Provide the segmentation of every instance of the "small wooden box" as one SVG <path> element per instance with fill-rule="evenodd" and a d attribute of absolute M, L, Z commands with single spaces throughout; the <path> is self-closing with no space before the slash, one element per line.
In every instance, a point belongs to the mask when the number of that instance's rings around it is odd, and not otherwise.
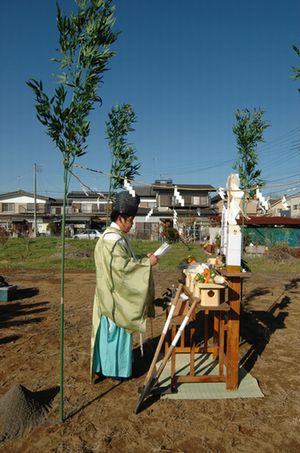
<path fill-rule="evenodd" d="M 221 285 L 212 283 L 204 284 L 206 283 L 200 284 L 199 282 L 197 286 L 198 286 L 200 290 L 200 302 L 201 306 L 218 306 L 220 303 L 220 295 L 222 289 L 223 291 L 224 287 L 225 286 Z"/>
<path fill-rule="evenodd" d="M 196 281 L 195 280 L 196 272 L 189 272 L 188 270 L 184 270 L 183 272 L 186 276 L 186 280 L 185 283 L 188 289 L 192 292 L 195 297 L 198 295 L 194 294 L 194 289 Z"/>
<path fill-rule="evenodd" d="M 186 276 L 186 284 L 187 288 L 191 291 L 194 297 L 200 297 L 200 306 L 218 306 L 220 303 L 220 291 L 224 289 L 226 285 L 222 285 L 214 283 L 200 283 L 195 280 L 196 273 L 192 273 L 187 270 L 183 271 Z"/>

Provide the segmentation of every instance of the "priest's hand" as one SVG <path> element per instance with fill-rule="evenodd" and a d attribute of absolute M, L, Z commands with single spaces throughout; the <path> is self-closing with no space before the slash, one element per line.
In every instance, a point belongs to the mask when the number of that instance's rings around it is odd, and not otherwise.
<path fill-rule="evenodd" d="M 147 255 L 150 261 L 151 266 L 153 266 L 157 264 L 158 262 L 158 257 L 152 253 L 148 253 Z"/>

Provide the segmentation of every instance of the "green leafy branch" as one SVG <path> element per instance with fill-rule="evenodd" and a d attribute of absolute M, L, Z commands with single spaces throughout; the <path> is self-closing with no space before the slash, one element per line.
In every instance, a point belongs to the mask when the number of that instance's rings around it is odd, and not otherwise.
<path fill-rule="evenodd" d="M 293 73 L 294 73 L 293 78 L 296 79 L 300 79 L 300 67 L 292 67 Z M 300 57 L 300 48 L 295 45 L 292 46 L 292 47 L 296 54 Z M 300 88 L 298 88 L 299 93 L 300 92 Z"/>
<path fill-rule="evenodd" d="M 139 174 L 140 165 L 137 158 L 135 147 L 130 143 L 127 140 L 128 133 L 134 131 L 133 125 L 137 119 L 132 107 L 130 104 L 123 104 L 122 106 L 118 105 L 112 108 L 112 109 L 108 116 L 108 120 L 106 123 L 107 138 L 112 155 L 111 173 L 110 182 L 110 193 L 118 188 L 122 186 L 122 182 L 126 177 L 130 181 L 134 180 L 134 176 Z"/>
<path fill-rule="evenodd" d="M 235 113 L 236 123 L 233 127 L 233 131 L 236 137 L 238 152 L 238 157 L 233 167 L 239 173 L 242 189 L 247 189 L 250 187 L 258 186 L 260 187 L 264 185 L 264 181 L 261 177 L 261 170 L 257 168 L 258 161 L 257 146 L 259 142 L 264 142 L 263 134 L 265 129 L 270 125 L 263 119 L 264 111 L 260 109 L 252 112 L 247 109 L 242 110 L 237 110 Z M 255 192 L 250 189 L 250 196 Z"/>
<path fill-rule="evenodd" d="M 55 143 L 64 156 L 65 165 L 70 165 L 75 158 L 85 154 L 86 147 L 85 143 L 90 131 L 90 124 L 88 117 L 94 103 L 101 102 L 101 98 L 97 94 L 98 87 L 101 82 L 109 60 L 115 53 L 108 47 L 117 40 L 118 33 L 111 31 L 115 21 L 113 14 L 115 9 L 111 4 L 111 0 L 75 0 L 78 7 L 77 15 L 73 11 L 69 17 L 64 15 L 57 4 L 57 25 L 60 35 L 59 42 L 60 46 L 58 50 L 59 56 L 53 59 L 59 66 L 60 73 L 56 75 L 59 85 L 55 90 L 54 96 L 50 97 L 45 93 L 42 81 L 31 79 L 26 84 L 35 92 L 37 119 L 47 128 L 47 133 Z"/>

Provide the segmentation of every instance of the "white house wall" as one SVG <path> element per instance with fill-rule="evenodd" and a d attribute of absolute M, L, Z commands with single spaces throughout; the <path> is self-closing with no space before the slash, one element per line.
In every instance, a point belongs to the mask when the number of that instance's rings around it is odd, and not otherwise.
<path fill-rule="evenodd" d="M 298 196 L 296 197 L 290 198 L 288 201 L 288 205 L 290 205 L 291 212 L 291 216 L 295 218 L 296 218 L 300 217 L 300 196 Z"/>
<path fill-rule="evenodd" d="M 1 202 L 2 204 L 5 203 L 25 204 L 34 202 L 34 197 L 25 196 L 22 196 L 18 197 L 10 197 L 6 199 L 2 199 Z M 43 199 L 41 199 L 37 198 L 36 201 L 39 204 L 44 204 L 47 202 Z"/>
<path fill-rule="evenodd" d="M 283 212 L 287 212 L 291 213 L 287 216 L 294 218 L 300 218 L 300 195 L 296 195 L 291 197 L 286 197 L 286 201 L 289 208 L 288 211 L 284 211 L 283 208 L 282 200 L 279 201 L 272 206 L 270 211 L 273 215 L 277 216 L 281 216 Z"/>
<path fill-rule="evenodd" d="M 145 219 L 147 218 L 144 216 L 136 216 L 135 218 L 135 222 L 140 223 L 155 223 L 159 224 L 161 222 L 160 218 L 156 217 L 152 217 L 150 216 L 147 221 Z"/>
<path fill-rule="evenodd" d="M 74 199 L 72 199 L 72 204 L 92 204 L 96 205 L 101 204 L 107 204 L 107 201 L 103 201 L 99 200 L 100 201 L 95 200 L 83 199 L 82 198 L 78 200 Z"/>

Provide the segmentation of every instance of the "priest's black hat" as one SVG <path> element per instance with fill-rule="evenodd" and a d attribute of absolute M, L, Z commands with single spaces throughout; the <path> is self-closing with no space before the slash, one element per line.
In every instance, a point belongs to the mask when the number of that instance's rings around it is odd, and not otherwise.
<path fill-rule="evenodd" d="M 122 214 L 129 216 L 135 216 L 137 212 L 139 203 L 140 203 L 140 198 L 136 193 L 134 197 L 127 191 L 124 191 L 116 193 L 114 202 L 112 207 L 113 211 L 116 211 Z"/>

